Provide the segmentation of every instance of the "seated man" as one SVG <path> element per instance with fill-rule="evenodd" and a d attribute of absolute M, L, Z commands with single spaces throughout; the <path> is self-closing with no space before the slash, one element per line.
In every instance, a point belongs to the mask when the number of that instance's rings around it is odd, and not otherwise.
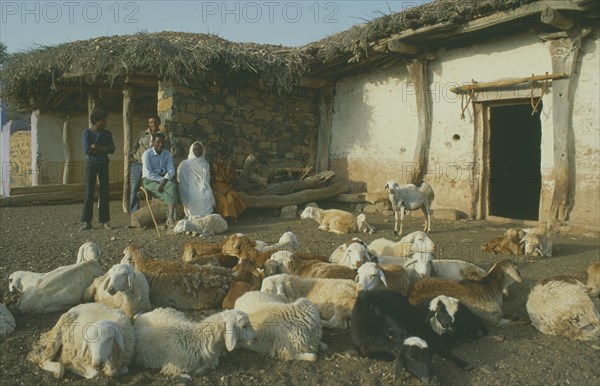
<path fill-rule="evenodd" d="M 152 147 L 145 151 L 142 156 L 143 170 L 142 168 L 143 187 L 168 205 L 168 210 L 167 227 L 174 227 L 176 219 L 176 214 L 175 210 L 178 199 L 178 188 L 176 184 L 171 181 L 175 174 L 173 159 L 168 150 L 164 149 L 165 141 L 165 135 L 161 133 L 155 133 L 152 137 Z"/>

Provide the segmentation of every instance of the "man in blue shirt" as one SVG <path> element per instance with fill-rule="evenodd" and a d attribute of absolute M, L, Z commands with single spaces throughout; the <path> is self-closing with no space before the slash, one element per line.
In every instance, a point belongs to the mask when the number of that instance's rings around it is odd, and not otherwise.
<path fill-rule="evenodd" d="M 92 229 L 91 223 L 93 215 L 94 195 L 97 177 L 99 181 L 99 221 L 105 229 L 111 229 L 109 222 L 110 218 L 109 207 L 109 161 L 108 154 L 113 154 L 115 150 L 111 132 L 105 129 L 107 122 L 108 113 L 99 109 L 94 109 L 91 114 L 90 119 L 93 127 L 83 130 L 82 136 L 83 150 L 86 155 L 85 180 L 85 196 L 83 209 L 81 217 L 82 226 L 80 230 L 87 230 Z"/>
<path fill-rule="evenodd" d="M 165 135 L 162 133 L 154 133 L 152 139 L 152 147 L 145 151 L 142 156 L 143 170 L 142 168 L 143 184 L 144 188 L 167 204 L 168 208 L 168 212 L 167 227 L 174 227 L 176 216 L 175 209 L 178 199 L 178 187 L 172 180 L 175 174 L 173 159 L 169 151 L 164 149 L 165 143 Z"/>

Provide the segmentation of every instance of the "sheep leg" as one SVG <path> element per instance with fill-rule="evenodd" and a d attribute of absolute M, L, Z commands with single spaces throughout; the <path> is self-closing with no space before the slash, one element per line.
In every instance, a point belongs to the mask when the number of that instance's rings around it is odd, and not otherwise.
<path fill-rule="evenodd" d="M 405 209 L 403 205 L 400 209 L 400 229 L 398 233 L 397 234 L 398 236 L 402 236 L 403 234 L 403 224 L 405 213 Z"/>
<path fill-rule="evenodd" d="M 431 220 L 431 212 L 429 206 L 425 205 L 421 208 L 425 218 L 424 232 L 428 233 L 430 232 Z"/>
<path fill-rule="evenodd" d="M 317 228 L 320 230 L 324 231 L 328 231 L 328 226 L 324 224 L 322 225 L 321 225 Z"/>
<path fill-rule="evenodd" d="M 53 373 L 54 377 L 58 379 L 63 378 L 64 376 L 65 369 L 63 364 L 59 362 L 54 362 L 49 360 L 45 360 L 47 361 L 42 362 L 40 366 L 43 370 Z"/>
<path fill-rule="evenodd" d="M 160 372 L 162 375 L 169 376 L 176 376 L 186 372 L 181 368 L 174 364 L 170 362 L 165 364 L 164 364 Z"/>

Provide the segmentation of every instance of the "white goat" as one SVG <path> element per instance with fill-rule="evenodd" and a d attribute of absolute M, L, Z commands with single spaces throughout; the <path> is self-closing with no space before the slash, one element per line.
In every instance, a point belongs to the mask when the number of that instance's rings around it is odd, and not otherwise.
<path fill-rule="evenodd" d="M 0 337 L 3 338 L 8 335 L 12 333 L 16 327 L 16 323 L 14 318 L 10 311 L 6 308 L 5 304 L 1 303 L 0 306 Z"/>
<path fill-rule="evenodd" d="M 34 343 L 32 351 L 28 354 L 28 359 L 45 370 L 53 373 L 56 378 L 63 378 L 65 369 L 85 378 L 91 378 L 102 372 L 107 376 L 111 377 L 127 373 L 129 364 L 133 358 L 135 343 L 135 336 L 133 328 L 129 320 L 122 311 L 97 303 L 88 303 L 74 307 L 60 317 L 57 323 L 50 331 L 43 333 L 38 342 Z"/>
<path fill-rule="evenodd" d="M 285 274 L 280 274 L 265 278 L 262 284 L 261 291 L 273 294 L 283 295 L 290 301 L 294 301 L 301 297 L 305 297 L 316 305 L 320 313 L 322 326 L 328 328 L 348 328 L 348 324 L 357 294 L 357 285 L 353 280 L 335 279 L 324 279 L 306 278 Z"/>
<path fill-rule="evenodd" d="M 246 340 L 249 344 L 255 341 L 256 335 L 250 323 L 248 315 L 238 310 L 228 310 L 211 316 L 199 322 L 193 322 L 187 319 L 183 313 L 169 308 L 159 308 L 148 313 L 142 314 L 136 318 L 134 325 L 137 339 L 136 352 L 136 362 L 145 367 L 156 369 L 161 369 L 161 374 L 168 376 L 175 376 L 186 373 L 197 375 L 208 369 L 215 369 L 219 362 L 219 358 L 226 350 L 231 351 L 235 348 L 238 341 Z"/>
<path fill-rule="evenodd" d="M 273 301 L 268 300 L 263 303 L 256 303 L 256 297 L 250 291 L 237 300 L 234 308 L 247 313 L 256 333 L 257 339 L 255 343 L 248 345 L 242 343 L 241 346 L 252 351 L 269 355 L 282 360 L 295 360 L 316 361 L 319 348 L 326 349 L 326 345 L 321 342 L 322 333 L 319 312 L 316 306 L 305 298 L 299 298 L 294 303 L 288 304 L 283 303 L 277 299 Z M 245 297 L 252 298 L 252 303 L 245 301 Z"/>
<path fill-rule="evenodd" d="M 128 264 L 115 264 L 103 276 L 96 278 L 92 284 L 85 290 L 83 297 L 83 301 L 88 301 L 93 300 L 98 303 L 102 303 L 112 307 L 121 309 L 129 318 L 140 312 L 146 312 L 151 310 L 151 305 L 149 297 L 149 285 L 144 275 Z"/>
<path fill-rule="evenodd" d="M 211 236 L 223 233 L 227 231 L 228 227 L 226 220 L 222 218 L 219 214 L 211 214 L 204 216 L 191 216 L 186 219 L 179 220 L 173 230 L 175 234 L 187 232 L 191 232 L 203 237 Z"/>
<path fill-rule="evenodd" d="M 405 211 L 413 211 L 418 209 L 422 210 L 425 216 L 425 222 L 424 231 L 429 233 L 431 226 L 431 204 L 435 197 L 433 189 L 430 185 L 424 182 L 418 187 L 412 184 L 399 185 L 395 180 L 389 180 L 384 187 L 389 191 L 389 199 L 395 214 L 395 221 L 394 234 L 402 236 L 403 232 L 403 223 Z M 400 219 L 400 227 L 398 230 L 398 222 Z"/>

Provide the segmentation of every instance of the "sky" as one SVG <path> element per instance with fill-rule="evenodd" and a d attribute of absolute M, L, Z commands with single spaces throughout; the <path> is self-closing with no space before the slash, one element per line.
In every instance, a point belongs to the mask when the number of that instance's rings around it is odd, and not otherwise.
<path fill-rule="evenodd" d="M 396 12 L 427 2 L 423 0 L 397 0 L 379 1 L 357 0 L 331 1 L 324 0 L 292 1 L 185 1 L 146 0 L 139 1 L 61 1 L 10 1 L 0 0 L 0 41 L 6 45 L 9 53 L 26 51 L 41 45 L 51 45 L 103 36 L 130 34 L 141 32 L 173 31 L 215 34 L 232 41 L 278 44 L 297 46 L 311 42 L 380 16 L 385 13 Z"/>

